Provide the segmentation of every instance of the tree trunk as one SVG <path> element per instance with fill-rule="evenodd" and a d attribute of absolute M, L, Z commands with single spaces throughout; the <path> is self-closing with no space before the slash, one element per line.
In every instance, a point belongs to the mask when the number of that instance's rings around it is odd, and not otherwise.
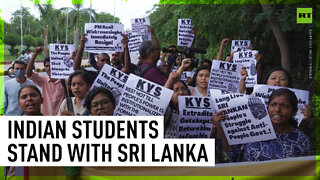
<path fill-rule="evenodd" d="M 44 30 L 44 58 L 47 58 L 48 56 L 48 26 L 46 26 Z"/>
<path fill-rule="evenodd" d="M 79 45 L 79 29 L 77 26 L 76 30 L 75 35 L 74 45 L 75 43 L 75 49 L 78 49 Z"/>
<path fill-rule="evenodd" d="M 271 14 L 267 12 L 272 8 L 272 5 L 266 4 L 265 4 L 261 4 L 262 7 L 264 12 L 269 15 L 267 16 L 268 20 L 278 44 L 280 50 L 281 56 L 281 67 L 285 69 L 291 73 L 289 51 L 288 43 L 286 39 L 285 34 L 282 32 L 281 27 L 278 21 L 277 16 L 273 13 Z"/>

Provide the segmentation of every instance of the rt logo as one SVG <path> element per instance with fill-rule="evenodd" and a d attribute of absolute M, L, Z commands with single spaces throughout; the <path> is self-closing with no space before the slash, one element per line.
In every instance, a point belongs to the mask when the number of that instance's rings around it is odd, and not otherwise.
<path fill-rule="evenodd" d="M 312 21 L 312 8 L 297 8 L 297 23 L 305 23 L 303 24 L 310 23 L 311 25 Z"/>

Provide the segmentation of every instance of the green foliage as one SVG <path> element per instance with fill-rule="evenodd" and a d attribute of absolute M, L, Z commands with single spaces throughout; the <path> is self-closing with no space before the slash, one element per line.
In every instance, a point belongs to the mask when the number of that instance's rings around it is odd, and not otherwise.
<path fill-rule="evenodd" d="M 43 46 L 44 45 L 44 41 L 43 38 L 39 37 L 35 37 L 35 38 L 37 42 L 37 46 Z"/>
<path fill-rule="evenodd" d="M 13 48 L 14 50 L 14 47 L 20 43 L 20 35 L 19 35 L 15 33 L 11 33 L 7 34 L 4 38 L 4 43 L 10 45 L 12 50 Z"/>
<path fill-rule="evenodd" d="M 25 46 L 26 44 L 27 48 L 28 49 L 29 49 L 31 45 L 32 46 L 37 46 L 37 44 L 38 44 L 36 39 L 32 36 L 31 35 L 27 35 L 23 37 L 23 42 Z"/>

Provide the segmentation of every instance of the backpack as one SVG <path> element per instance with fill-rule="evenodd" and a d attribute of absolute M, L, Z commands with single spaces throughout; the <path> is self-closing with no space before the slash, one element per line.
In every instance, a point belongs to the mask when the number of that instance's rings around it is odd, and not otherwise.
<path fill-rule="evenodd" d="M 153 67 L 156 67 L 153 65 L 148 65 L 142 68 L 140 66 L 139 69 L 134 72 L 134 74 L 140 77 L 142 77 L 147 71 Z"/>

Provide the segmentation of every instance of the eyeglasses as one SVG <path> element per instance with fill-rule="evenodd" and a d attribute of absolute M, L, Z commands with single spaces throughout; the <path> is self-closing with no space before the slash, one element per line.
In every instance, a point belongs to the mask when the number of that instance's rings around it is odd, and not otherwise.
<path fill-rule="evenodd" d="M 97 109 L 100 104 L 102 106 L 100 107 L 104 107 L 111 101 L 107 99 L 104 99 L 98 102 L 93 102 L 91 105 L 92 108 Z"/>

